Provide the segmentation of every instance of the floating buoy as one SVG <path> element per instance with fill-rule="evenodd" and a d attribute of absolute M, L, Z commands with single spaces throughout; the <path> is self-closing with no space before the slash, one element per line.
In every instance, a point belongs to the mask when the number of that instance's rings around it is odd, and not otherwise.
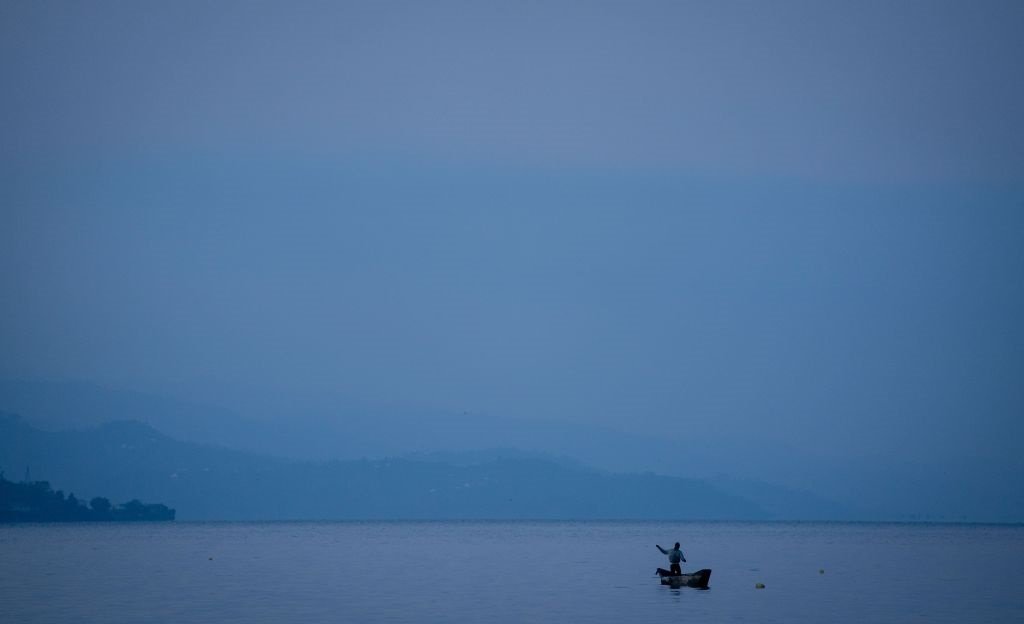
<path fill-rule="evenodd" d="M 213 559 L 213 557 L 209 557 L 209 560 L 212 561 Z"/>
<path fill-rule="evenodd" d="M 819 569 L 819 574 L 824 574 L 825 572 L 825 570 L 823 569 Z"/>
<path fill-rule="evenodd" d="M 762 583 L 756 583 L 755 586 L 755 588 L 760 589 L 764 589 L 765 587 L 766 586 Z"/>

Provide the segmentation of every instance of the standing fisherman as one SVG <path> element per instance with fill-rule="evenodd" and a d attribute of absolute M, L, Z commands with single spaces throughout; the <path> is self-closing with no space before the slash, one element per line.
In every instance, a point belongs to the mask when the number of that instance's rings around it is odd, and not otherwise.
<path fill-rule="evenodd" d="M 668 556 L 671 572 L 676 575 L 681 575 L 682 573 L 680 565 L 680 561 L 687 562 L 680 548 L 680 544 L 676 542 L 673 549 L 666 550 L 656 544 L 656 546 L 660 552 Z"/>

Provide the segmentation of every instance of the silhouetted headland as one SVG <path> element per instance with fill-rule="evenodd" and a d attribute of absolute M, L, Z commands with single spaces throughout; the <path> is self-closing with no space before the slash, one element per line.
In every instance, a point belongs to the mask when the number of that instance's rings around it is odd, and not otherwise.
<path fill-rule="evenodd" d="M 135 499 L 115 506 L 106 498 L 94 497 L 87 506 L 72 493 L 65 497 L 63 490 L 53 491 L 48 481 L 36 481 L 19 483 L 8 481 L 0 471 L 0 522 L 66 522 L 89 521 L 173 521 L 176 511 L 162 504 L 145 504 Z"/>

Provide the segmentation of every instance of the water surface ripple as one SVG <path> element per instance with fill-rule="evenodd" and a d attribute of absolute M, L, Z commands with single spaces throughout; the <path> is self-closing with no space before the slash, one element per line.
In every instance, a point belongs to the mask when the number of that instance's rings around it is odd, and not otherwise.
<path fill-rule="evenodd" d="M 280 623 L 285 622 L 622 622 L 686 619 L 691 622 L 801 623 L 1024 622 L 1024 527 L 990 525 L 568 522 L 324 522 L 320 523 L 223 523 L 0 525 L 0 613 L 4 622 L 33 623 L 98 622 Z M 662 587 L 652 573 L 666 561 L 653 544 L 667 545 L 681 540 L 689 568 L 713 568 L 710 591 Z"/>

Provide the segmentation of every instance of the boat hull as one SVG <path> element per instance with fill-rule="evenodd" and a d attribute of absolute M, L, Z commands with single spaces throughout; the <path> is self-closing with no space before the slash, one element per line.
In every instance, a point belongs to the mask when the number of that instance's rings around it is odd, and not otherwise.
<path fill-rule="evenodd" d="M 675 574 L 668 570 L 658 568 L 657 573 L 660 578 L 661 584 L 676 587 L 687 587 L 707 589 L 711 574 L 711 569 L 703 569 L 693 573 L 683 574 Z"/>

